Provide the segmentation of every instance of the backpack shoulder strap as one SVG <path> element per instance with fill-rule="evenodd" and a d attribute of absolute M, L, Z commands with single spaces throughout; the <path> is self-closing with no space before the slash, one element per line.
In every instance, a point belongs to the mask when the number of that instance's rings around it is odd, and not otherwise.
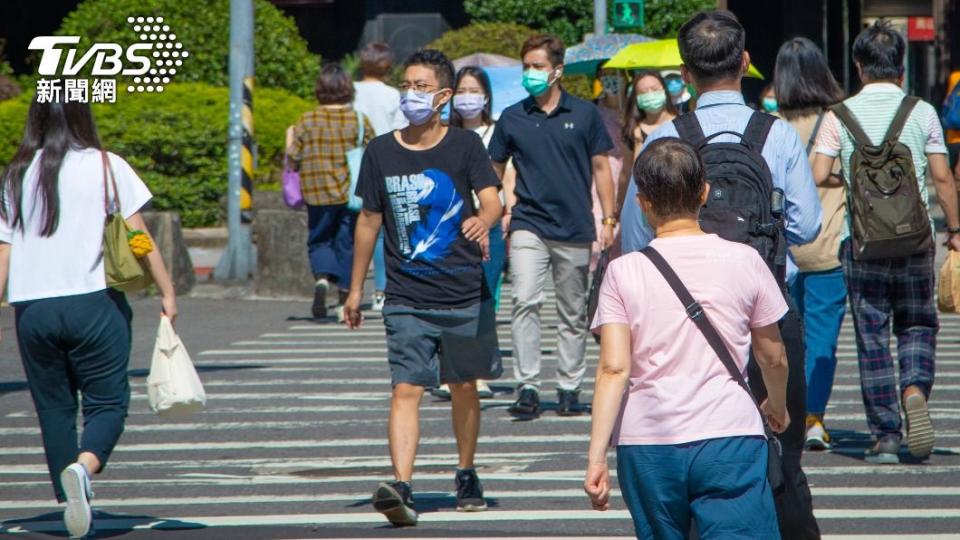
<path fill-rule="evenodd" d="M 824 116 L 824 111 L 821 111 L 818 115 L 814 126 L 807 143 L 806 152 L 809 156 L 814 146 L 821 127 Z"/>
<path fill-rule="evenodd" d="M 674 125 L 678 133 L 679 138 L 691 144 L 696 148 L 700 148 L 707 140 L 694 111 L 679 116 L 673 120 Z"/>
<path fill-rule="evenodd" d="M 842 101 L 829 109 L 834 113 L 838 119 L 848 131 L 853 138 L 854 142 L 859 146 L 871 146 L 872 142 L 863 130 L 853 113 Z"/>
<path fill-rule="evenodd" d="M 365 135 L 364 116 L 358 109 L 356 112 L 356 117 L 358 124 L 358 134 L 357 138 L 356 147 L 362 147 L 364 138 Z"/>
<path fill-rule="evenodd" d="M 896 142 L 899 138 L 902 131 L 911 113 L 920 99 L 914 96 L 907 96 L 902 101 L 892 122 L 889 127 L 884 139 L 885 142 Z"/>
<path fill-rule="evenodd" d="M 762 151 L 770 131 L 777 118 L 768 114 L 755 111 L 751 116 L 749 121 L 746 127 L 742 138 L 743 142 L 756 149 L 758 153 Z"/>

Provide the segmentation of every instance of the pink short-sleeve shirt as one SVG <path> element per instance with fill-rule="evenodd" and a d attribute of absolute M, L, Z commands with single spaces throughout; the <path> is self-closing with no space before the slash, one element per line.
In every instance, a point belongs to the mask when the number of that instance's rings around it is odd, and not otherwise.
<path fill-rule="evenodd" d="M 652 263 L 641 253 L 631 253 L 610 263 L 601 288 L 597 313 L 592 325 L 594 331 L 607 324 L 626 324 L 631 330 L 632 350 L 628 391 L 612 441 L 613 445 L 644 445 L 677 444 L 721 437 L 763 435 L 762 421 L 751 398 L 730 375 L 699 330 L 688 317 L 680 301 Z M 787 304 L 772 274 L 757 252 L 748 246 L 723 240 L 714 234 L 655 239 L 651 243 L 674 269 L 720 334 L 745 376 L 751 340 L 750 329 L 777 323 L 787 313 Z"/>

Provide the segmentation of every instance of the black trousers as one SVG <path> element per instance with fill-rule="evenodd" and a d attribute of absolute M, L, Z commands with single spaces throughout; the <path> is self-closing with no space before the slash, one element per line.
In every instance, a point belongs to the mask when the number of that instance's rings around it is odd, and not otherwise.
<path fill-rule="evenodd" d="M 790 310 L 780 323 L 780 329 L 786 352 L 789 372 L 786 399 L 791 422 L 787 430 L 779 436 L 783 450 L 783 468 L 785 484 L 784 492 L 775 498 L 781 535 L 784 540 L 807 540 L 820 538 L 820 532 L 813 513 L 812 498 L 806 477 L 801 466 L 801 458 L 805 443 L 806 392 L 804 334 L 802 321 L 790 295 L 786 295 Z M 749 384 L 758 401 L 765 399 L 767 394 L 759 367 L 752 357 L 748 366 Z"/>

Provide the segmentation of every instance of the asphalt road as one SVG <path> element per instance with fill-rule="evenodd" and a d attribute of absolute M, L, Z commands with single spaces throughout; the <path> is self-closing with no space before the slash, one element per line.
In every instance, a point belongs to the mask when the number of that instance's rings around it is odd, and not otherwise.
<path fill-rule="evenodd" d="M 478 467 L 491 507 L 488 512 L 468 515 L 454 512 L 453 471 L 456 461 L 448 404 L 428 396 L 422 406 L 422 438 L 414 487 L 423 522 L 416 529 L 394 529 L 372 510 L 368 499 L 377 482 L 389 478 L 391 471 L 385 436 L 389 385 L 382 325 L 372 314 L 365 329 L 352 333 L 334 324 L 317 324 L 306 319 L 308 303 L 183 298 L 178 329 L 202 376 L 210 399 L 206 411 L 184 418 L 166 419 L 149 412 L 144 387 L 157 322 L 158 302 L 135 300 L 135 346 L 130 368 L 134 396 L 126 431 L 107 470 L 94 481 L 97 537 L 154 538 L 324 538 L 632 536 L 633 530 L 621 498 L 615 498 L 612 512 L 593 513 L 581 489 L 590 416 L 563 419 L 550 412 L 535 422 L 513 423 L 504 410 L 513 397 L 511 380 L 496 382 L 497 397 L 485 401 Z M 862 450 L 868 445 L 851 330 L 846 326 L 840 346 L 840 366 L 826 422 L 837 442 L 834 452 L 806 454 L 805 462 L 822 531 L 830 538 L 960 538 L 960 317 L 943 317 L 932 409 L 938 447 L 928 462 L 897 465 L 876 467 L 863 463 Z M 0 348 L 0 537 L 45 538 L 65 535 L 48 482 L 36 419 L 14 344 L 12 313 L 6 308 L 0 314 L 4 337 Z M 545 374 L 549 381 L 555 368 L 554 309 L 546 312 Z M 509 304 L 500 313 L 500 344 L 510 355 Z M 591 342 L 588 360 L 595 367 L 598 350 Z M 544 399 L 554 400 L 552 383 L 546 385 Z M 592 369 L 587 384 L 587 400 L 593 379 Z"/>

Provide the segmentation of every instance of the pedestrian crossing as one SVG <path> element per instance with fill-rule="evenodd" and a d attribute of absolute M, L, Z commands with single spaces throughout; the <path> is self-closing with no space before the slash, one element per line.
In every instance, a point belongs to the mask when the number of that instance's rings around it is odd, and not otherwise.
<path fill-rule="evenodd" d="M 389 383 L 383 325 L 377 314 L 368 313 L 364 329 L 352 332 L 339 325 L 265 319 L 246 339 L 191 351 L 208 393 L 208 409 L 183 419 L 154 416 L 147 406 L 144 375 L 132 378 L 133 399 L 125 433 L 105 473 L 95 479 L 96 529 L 101 532 L 210 529 L 210 538 L 226 537 L 235 528 L 290 532 L 282 537 L 385 537 L 391 532 L 368 502 L 376 483 L 390 477 L 390 459 L 386 441 Z M 418 534 L 455 537 L 631 537 L 634 529 L 617 490 L 610 512 L 593 512 L 582 489 L 590 416 L 559 417 L 552 413 L 557 320 L 552 293 L 548 293 L 544 316 L 545 415 L 533 422 L 516 422 L 505 413 L 513 398 L 509 301 L 500 308 L 498 329 L 504 357 L 505 379 L 492 382 L 496 397 L 482 401 L 483 421 L 476 462 L 491 506 L 487 513 L 465 514 L 454 512 L 453 472 L 457 459 L 448 403 L 426 396 L 421 409 L 421 438 L 414 488 L 422 519 Z M 937 379 L 930 408 L 937 433 L 937 448 L 928 463 L 912 464 L 906 451 L 902 466 L 873 466 L 860 459 L 868 441 L 861 402 L 852 332 L 848 324 L 841 335 L 840 366 L 826 422 L 837 444 L 833 453 L 808 453 L 804 459 L 820 524 L 826 538 L 960 538 L 960 316 L 942 318 Z M 2 402 L 13 405 L 0 412 L 0 534 L 57 533 L 63 531 L 51 496 L 36 419 L 25 388 Z M 591 340 L 588 347 L 589 371 L 583 398 L 588 401 L 599 350 Z"/>

